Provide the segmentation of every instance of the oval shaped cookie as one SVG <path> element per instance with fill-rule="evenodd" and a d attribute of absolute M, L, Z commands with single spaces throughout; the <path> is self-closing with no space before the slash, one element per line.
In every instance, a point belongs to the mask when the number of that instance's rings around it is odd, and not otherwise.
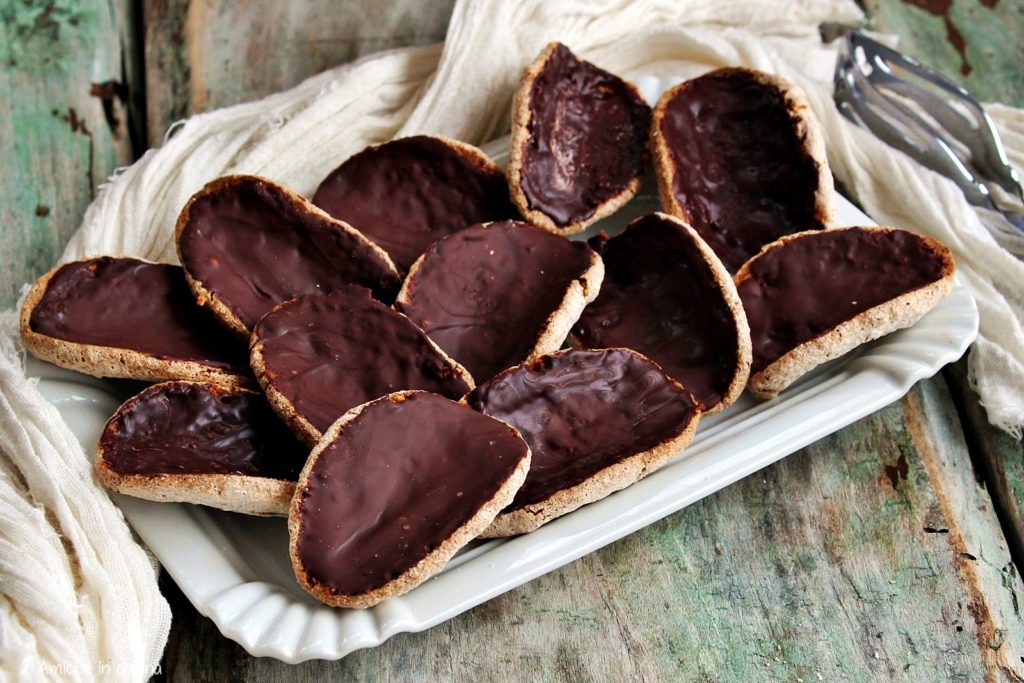
<path fill-rule="evenodd" d="M 817 122 L 802 90 L 778 77 L 746 68 L 719 69 L 668 90 L 655 107 L 651 130 L 651 141 L 662 204 L 665 211 L 688 222 L 716 253 L 731 273 L 736 271 L 765 245 L 786 234 L 828 227 L 832 217 L 833 183 Z"/>
<path fill-rule="evenodd" d="M 524 483 L 509 506 L 502 511 L 482 536 L 505 536 L 529 532 L 547 522 L 638 481 L 667 463 L 688 445 L 697 427 L 701 410 L 692 396 L 650 360 L 629 349 L 564 350 L 502 372 L 470 393 L 464 400 L 469 407 L 516 427 L 531 449 L 531 466 Z"/>
<path fill-rule="evenodd" d="M 414 389 L 430 391 L 454 399 L 461 397 L 474 386 L 468 372 L 443 353 L 425 334 L 403 315 L 374 300 L 365 288 L 349 286 L 327 295 L 306 295 L 280 305 L 262 318 L 254 329 L 251 351 L 252 367 L 271 404 L 305 443 L 314 445 L 331 424 L 347 411 L 368 401 L 399 390 Z"/>
<path fill-rule="evenodd" d="M 510 199 L 503 170 L 476 147 L 441 136 L 412 136 L 372 146 L 352 156 L 323 180 L 313 197 L 313 202 L 329 214 L 349 223 L 379 245 L 403 272 L 436 240 L 473 224 L 518 217 Z"/>
<path fill-rule="evenodd" d="M 657 213 L 636 219 L 623 233 L 610 239 L 596 238 L 592 242 L 604 260 L 606 273 L 600 296 L 584 310 L 573 330 L 573 343 L 584 348 L 628 347 L 652 359 L 696 397 L 706 412 L 714 413 L 735 402 L 747 381 L 750 362 L 749 328 L 733 282 L 718 259 L 690 226 L 668 215 Z"/>
<path fill-rule="evenodd" d="M 155 381 L 174 379 L 213 381 L 228 385 L 248 384 L 249 372 L 244 346 L 223 330 L 213 315 L 196 305 L 180 266 L 152 263 L 132 258 L 103 256 L 60 265 L 43 275 L 31 289 L 21 309 L 20 328 L 25 347 L 39 358 L 63 367 L 99 377 L 115 377 Z"/>
<path fill-rule="evenodd" d="M 198 303 L 209 307 L 229 328 L 247 339 L 258 318 L 278 304 L 301 294 L 327 292 L 348 283 L 369 287 L 376 297 L 389 300 L 397 290 L 401 278 L 390 259 L 383 251 L 350 226 L 331 217 L 295 193 L 271 181 L 253 176 L 228 176 L 213 181 L 188 200 L 177 222 L 177 251 Z"/>
<path fill-rule="evenodd" d="M 487 527 L 502 508 L 509 503 L 525 477 L 530 461 L 529 448 L 512 427 L 437 395 L 424 392 L 397 392 L 354 409 L 332 425 L 312 453 L 301 475 L 289 515 L 290 555 L 299 584 L 321 602 L 342 607 L 370 607 L 393 595 L 405 593 L 441 569 L 457 551 Z"/>
<path fill-rule="evenodd" d="M 253 515 L 285 515 L 307 453 L 258 393 L 242 389 L 231 389 L 208 383 L 168 382 L 151 386 L 122 404 L 105 425 L 97 447 L 96 471 L 101 482 L 111 491 L 155 501 L 192 503 Z"/>
<path fill-rule="evenodd" d="M 589 62 L 579 59 L 564 45 L 552 42 L 524 73 L 513 103 L 513 121 L 508 168 L 509 188 L 514 202 L 524 217 L 532 223 L 551 231 L 566 235 L 578 233 L 594 222 L 616 211 L 636 194 L 642 180 L 647 156 L 647 140 L 651 111 L 635 86 Z"/>
<path fill-rule="evenodd" d="M 864 343 L 915 323 L 951 291 L 956 267 L 950 250 L 935 239 L 888 227 L 855 227 L 819 232 L 815 231 L 784 237 L 763 250 L 737 273 L 735 280 L 750 325 L 753 355 L 749 388 L 756 397 L 771 398 L 813 367 L 846 353 Z"/>
<path fill-rule="evenodd" d="M 511 221 L 472 226 L 437 242 L 414 264 L 394 304 L 448 354 L 467 369 L 478 382 L 486 379 L 503 369 L 559 348 L 585 304 L 596 296 L 603 276 L 602 260 L 584 243 L 567 241 L 532 225 Z"/>

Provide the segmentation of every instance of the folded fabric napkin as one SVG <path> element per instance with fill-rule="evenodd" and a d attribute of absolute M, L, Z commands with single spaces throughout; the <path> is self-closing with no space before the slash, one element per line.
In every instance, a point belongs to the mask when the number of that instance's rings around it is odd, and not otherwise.
<path fill-rule="evenodd" d="M 521 70 L 552 40 L 561 40 L 582 56 L 626 77 L 652 76 L 686 78 L 719 66 L 743 65 L 779 74 L 803 86 L 822 124 L 831 166 L 842 184 L 875 220 L 938 237 L 954 248 L 961 274 L 981 308 L 981 335 L 971 354 L 971 377 L 994 424 L 1019 435 L 1024 416 L 1024 265 L 1013 255 L 1024 253 L 1016 236 L 997 229 L 998 218 L 969 206 L 953 183 L 924 168 L 843 119 L 832 104 L 831 85 L 836 49 L 821 43 L 817 27 L 824 21 L 856 23 L 864 18 L 853 0 L 651 0 L 557 1 L 525 0 L 513 3 L 457 3 L 445 45 L 385 52 L 315 76 L 289 91 L 257 101 L 192 117 L 170 131 L 164 144 L 115 177 L 102 189 L 64 253 L 65 260 L 100 254 L 122 254 L 175 262 L 174 221 L 187 198 L 212 178 L 229 173 L 261 174 L 308 195 L 331 169 L 364 146 L 400 135 L 437 133 L 479 144 L 508 133 L 511 98 Z M 0 491 L 0 581 L 7 599 L 0 604 L 0 667 L 29 679 L 59 664 L 81 681 L 97 676 L 97 662 L 109 663 L 110 678 L 138 680 L 157 663 L 168 632 L 168 610 L 157 590 L 155 576 L 120 515 L 91 475 L 90 457 L 22 372 L 13 318 L 7 314 L 0 329 Z M 994 104 L 988 109 L 1003 133 L 1013 163 L 1024 166 L 1024 113 Z"/>

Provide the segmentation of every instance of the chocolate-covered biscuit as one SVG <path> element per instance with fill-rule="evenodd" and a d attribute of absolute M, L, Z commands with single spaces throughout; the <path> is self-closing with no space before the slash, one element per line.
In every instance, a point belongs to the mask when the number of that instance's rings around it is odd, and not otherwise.
<path fill-rule="evenodd" d="M 622 347 L 633 349 L 653 360 L 695 396 L 709 413 L 731 405 L 741 393 L 747 380 L 750 362 L 749 329 L 733 282 L 718 259 L 692 228 L 667 214 L 656 213 L 636 219 L 623 233 L 610 239 L 599 237 L 591 241 L 604 260 L 606 272 L 600 296 L 584 310 L 573 330 L 574 344 L 587 348 Z"/>
<path fill-rule="evenodd" d="M 229 328 L 247 339 L 257 320 L 274 306 L 304 293 L 329 292 L 348 283 L 369 287 L 377 298 L 390 301 L 399 287 L 400 277 L 391 260 L 382 250 L 350 226 L 331 217 L 295 193 L 271 181 L 253 176 L 228 176 L 212 181 L 190 199 L 179 216 L 177 227 L 178 254 L 198 303 L 209 307 Z"/>
<path fill-rule="evenodd" d="M 285 515 L 307 453 L 258 393 L 242 389 L 231 389 L 208 383 L 170 382 L 150 386 L 124 403 L 107 422 L 97 446 L 96 470 L 101 483 L 113 491 L 154 501 L 194 503 L 254 515 Z"/>
<path fill-rule="evenodd" d="M 133 258 L 104 256 L 63 264 L 43 275 L 30 290 L 21 310 L 20 329 L 25 346 L 38 357 L 61 366 L 98 377 L 117 377 L 155 381 L 174 379 L 217 382 L 229 385 L 248 384 L 248 364 L 244 345 L 223 330 L 212 314 L 196 305 L 180 266 L 152 263 Z"/>
<path fill-rule="evenodd" d="M 399 390 L 414 389 L 430 391 L 454 399 L 460 398 L 474 386 L 469 373 L 446 355 L 424 333 L 403 315 L 372 299 L 365 287 L 347 286 L 327 295 L 306 295 L 280 305 L 262 318 L 254 329 L 251 352 L 252 367 L 271 404 L 306 444 L 315 445 L 325 430 L 345 412 L 368 401 Z"/>
<path fill-rule="evenodd" d="M 579 59 L 564 45 L 552 42 L 524 73 L 513 102 L 513 123 L 508 167 L 509 189 L 516 206 L 527 220 L 550 231 L 565 235 L 578 233 L 594 222 L 616 211 L 636 194 L 642 180 L 647 154 L 647 140 L 651 111 L 635 86 L 589 62 Z"/>
<path fill-rule="evenodd" d="M 441 136 L 412 136 L 372 146 L 352 156 L 323 180 L 314 195 L 313 202 L 329 214 L 349 223 L 385 250 L 403 272 L 436 240 L 473 224 L 518 217 L 510 198 L 503 170 L 476 147 Z"/>
<path fill-rule="evenodd" d="M 668 90 L 655 107 L 651 129 L 651 141 L 662 204 L 665 211 L 690 223 L 715 252 L 731 273 L 736 271 L 765 245 L 786 234 L 828 227 L 832 212 L 833 184 L 817 122 L 802 90 L 778 77 L 748 69 L 722 68 Z"/>
<path fill-rule="evenodd" d="M 737 273 L 735 280 L 750 325 L 753 355 L 749 388 L 759 398 L 771 398 L 815 366 L 846 353 L 864 343 L 915 323 L 951 291 L 956 266 L 949 248 L 934 239 L 889 227 L 854 227 L 820 232 L 814 231 L 785 237 L 769 245 Z"/>
<path fill-rule="evenodd" d="M 525 481 L 511 503 L 482 535 L 505 536 L 530 532 L 550 520 L 629 485 L 660 468 L 687 447 L 697 427 L 701 410 L 691 395 L 650 360 L 628 349 L 564 350 L 505 371 L 475 389 L 464 399 L 468 406 L 516 427 L 531 449 L 531 465 Z"/>
<path fill-rule="evenodd" d="M 508 504 L 525 477 L 530 461 L 530 449 L 512 427 L 437 395 L 424 392 L 398 392 L 353 409 L 330 428 L 311 454 L 301 475 L 289 514 L 290 555 L 299 584 L 321 602 L 342 607 L 370 607 L 390 596 L 404 593 L 439 571 L 457 551 L 486 528 L 502 508 Z"/>
<path fill-rule="evenodd" d="M 596 296 L 603 276 L 601 260 L 587 245 L 562 239 L 530 224 L 510 221 L 473 226 L 437 242 L 413 266 L 396 301 L 396 308 L 405 314 L 450 356 L 466 368 L 479 383 L 508 367 L 559 348 L 584 306 Z"/>

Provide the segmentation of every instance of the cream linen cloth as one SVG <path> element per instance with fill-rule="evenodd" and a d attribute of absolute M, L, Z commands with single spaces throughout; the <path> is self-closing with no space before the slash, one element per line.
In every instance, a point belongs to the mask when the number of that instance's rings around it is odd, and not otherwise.
<path fill-rule="evenodd" d="M 999 244 L 953 184 L 921 167 L 842 119 L 831 104 L 831 87 L 835 50 L 821 44 L 817 27 L 822 21 L 859 22 L 863 16 L 851 0 L 728 0 L 556 1 L 525 0 L 501 2 L 461 1 L 456 6 L 445 45 L 390 51 L 317 75 L 291 90 L 256 102 L 199 115 L 175 127 L 161 146 L 107 183 L 65 251 L 64 260 L 100 254 L 124 254 L 174 262 L 174 221 L 187 198 L 209 180 L 232 172 L 267 176 L 308 195 L 331 169 L 367 144 L 416 133 L 440 133 L 477 144 L 508 134 L 511 96 L 520 73 L 548 41 L 560 40 L 584 57 L 625 76 L 689 77 L 718 66 L 744 65 L 780 74 L 804 87 L 824 129 L 832 170 L 877 221 L 937 236 L 955 249 L 961 274 L 977 298 L 982 315 L 981 336 L 972 354 L 971 373 L 992 421 L 1011 432 L 1022 427 L 1024 266 Z M 31 680 L 59 665 L 75 679 L 88 680 L 102 661 L 123 679 L 138 680 L 157 662 L 168 631 L 168 611 L 140 548 L 132 542 L 124 522 L 90 473 L 89 460 L 61 420 L 22 373 L 11 317 L 6 317 L 0 347 L 0 512 L 0 585 L 5 599 L 0 604 L 0 669 L 8 678 Z M 1017 109 L 992 107 L 1016 163 L 1024 162 L 1024 119 Z"/>

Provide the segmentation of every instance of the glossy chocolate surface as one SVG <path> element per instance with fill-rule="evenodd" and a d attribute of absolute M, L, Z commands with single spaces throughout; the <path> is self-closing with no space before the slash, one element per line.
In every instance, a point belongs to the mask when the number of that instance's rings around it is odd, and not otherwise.
<path fill-rule="evenodd" d="M 674 166 L 672 192 L 685 211 L 687 220 L 713 249 L 731 273 L 736 271 L 765 245 L 786 234 L 825 227 L 816 212 L 815 193 L 819 183 L 819 167 L 803 149 L 804 140 L 795 131 L 796 118 L 787 111 L 783 95 L 775 86 L 758 82 L 749 72 L 724 68 L 687 83 L 668 104 L 659 126 Z"/>
<path fill-rule="evenodd" d="M 240 177 L 238 181 L 223 185 L 197 198 L 188 206 L 189 218 L 179 238 L 179 251 L 183 264 L 192 277 L 227 306 L 250 330 L 259 318 L 276 305 L 301 294 L 327 292 L 349 283 L 370 287 L 376 297 L 388 300 L 396 293 L 399 283 L 398 275 L 381 256 L 356 236 L 284 193 L 275 185 L 254 177 Z"/>
<path fill-rule="evenodd" d="M 208 384 L 184 382 L 169 382 L 151 386 L 122 405 L 106 425 L 100 440 L 104 460 L 113 471 L 127 475 L 188 474 L 216 474 L 254 476 L 296 481 L 309 451 L 300 445 L 273 412 L 261 394 L 242 390 L 228 390 Z"/>
<path fill-rule="evenodd" d="M 509 426 L 434 394 L 416 393 L 401 401 L 390 397 L 369 404 L 318 456 L 310 471 L 307 484 L 298 491 L 300 523 L 296 552 L 312 583 L 325 586 L 342 595 L 359 594 L 382 586 L 420 562 L 489 502 L 527 454 L 527 445 Z"/>
<path fill-rule="evenodd" d="M 511 203 L 504 174 L 497 170 L 485 170 L 443 141 L 427 136 L 416 136 L 397 140 L 367 149 L 353 156 L 332 172 L 320 185 L 312 200 L 328 213 L 353 225 L 387 252 L 401 270 L 405 271 L 434 241 L 473 224 L 516 217 L 517 213 Z"/>
<path fill-rule="evenodd" d="M 589 219 L 599 205 L 624 190 L 631 181 L 643 174 L 646 156 L 646 145 L 651 111 L 647 104 L 620 78 L 576 57 L 567 47 L 558 44 L 532 83 L 529 95 L 529 136 L 523 149 L 520 185 L 530 208 L 543 212 L 559 227 Z"/>
<path fill-rule="evenodd" d="M 63 265 L 50 279 L 45 292 L 31 313 L 29 325 L 34 332 L 70 342 L 137 351 L 160 359 L 193 361 L 212 367 L 241 373 L 249 370 L 244 346 L 224 331 L 217 320 L 207 311 L 197 306 L 180 267 L 167 264 L 152 264 L 130 258 L 101 257 Z"/>
<path fill-rule="evenodd" d="M 530 468 L 525 482 L 506 512 L 543 501 L 558 491 L 572 487 L 610 466 L 679 435 L 695 417 L 698 409 L 691 395 L 667 377 L 657 366 L 638 354 L 621 349 L 563 351 L 502 373 L 470 393 L 466 401 L 474 409 L 508 423 L 517 429 L 529 445 L 532 455 Z"/>
<path fill-rule="evenodd" d="M 291 403 L 297 413 L 323 433 L 339 417 L 353 407 L 395 391 L 413 389 L 431 391 L 453 399 L 460 399 L 470 388 L 455 371 L 451 362 L 436 350 L 425 334 L 405 317 L 373 299 L 365 288 L 350 286 L 328 295 L 307 295 L 282 305 L 260 320 L 254 331 L 254 340 L 262 345 L 266 380 Z"/>
<path fill-rule="evenodd" d="M 487 226 L 473 226 L 436 243 L 429 251 L 410 282 L 408 302 L 399 302 L 396 307 L 418 325 L 449 355 L 465 367 L 478 382 L 488 379 L 499 371 L 523 361 L 535 345 L 551 314 L 559 308 L 571 283 L 582 275 L 591 263 L 592 251 L 583 243 L 570 241 L 524 223 L 505 221 Z"/>
<path fill-rule="evenodd" d="M 901 230 L 884 231 L 849 228 L 821 232 L 792 239 L 780 247 L 773 247 L 750 263 L 749 274 L 737 287 L 750 325 L 753 354 L 751 374 L 758 372 L 797 346 L 827 333 L 838 325 L 869 309 L 941 279 L 945 260 L 917 235 Z"/>
<path fill-rule="evenodd" d="M 579 345 L 590 348 L 626 347 L 637 351 L 656 362 L 709 409 L 721 401 L 733 379 L 738 360 L 737 327 L 735 319 L 690 233 L 676 223 L 653 214 L 636 220 L 622 234 L 610 239 L 595 238 L 591 243 L 604 259 L 606 271 L 600 294 L 584 311 L 573 332 Z"/>

